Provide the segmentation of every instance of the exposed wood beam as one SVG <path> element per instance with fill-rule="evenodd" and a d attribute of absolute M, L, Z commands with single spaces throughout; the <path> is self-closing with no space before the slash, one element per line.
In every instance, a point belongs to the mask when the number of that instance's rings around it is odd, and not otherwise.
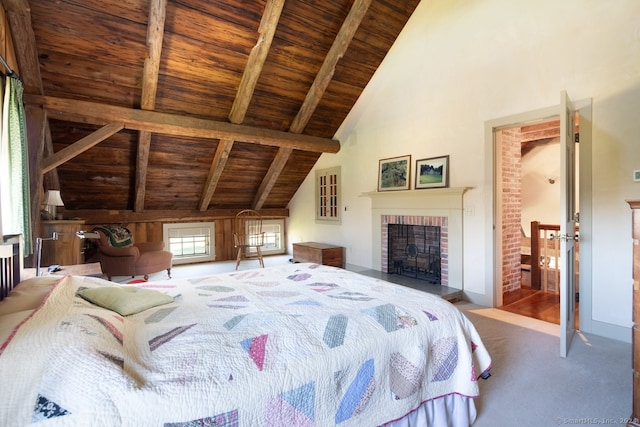
<path fill-rule="evenodd" d="M 152 133 L 143 131 L 138 134 L 138 143 L 136 157 L 136 163 L 134 197 L 134 211 L 139 212 L 144 211 L 144 203 L 146 192 L 146 183 L 151 142 Z"/>
<path fill-rule="evenodd" d="M 44 126 L 44 148 L 43 157 L 46 158 L 52 156 L 54 153 L 53 144 L 49 126 L 48 120 L 46 120 Z M 54 169 L 44 175 L 44 188 L 49 189 L 60 189 L 59 177 L 56 169 Z"/>
<path fill-rule="evenodd" d="M 94 146 L 121 130 L 125 126 L 121 123 L 117 124 L 110 124 L 105 126 L 84 138 L 81 139 L 69 146 L 57 152 L 50 157 L 44 159 L 40 173 L 44 174 Z"/>
<path fill-rule="evenodd" d="M 159 70 L 162 50 L 166 12 L 166 0 L 150 0 L 149 15 L 146 40 L 148 51 L 145 59 L 143 72 L 141 106 L 142 110 L 154 110 L 156 98 Z M 151 140 L 151 132 L 141 131 L 138 138 L 134 208 L 136 212 L 144 211 L 144 203 L 146 192 L 146 181 Z"/>
<path fill-rule="evenodd" d="M 141 108 L 147 110 L 151 110 L 155 108 L 159 69 L 162 51 L 166 12 L 166 0 L 150 0 L 150 6 L 146 42 L 148 51 L 145 59 L 143 72 L 142 87 Z"/>
<path fill-rule="evenodd" d="M 199 205 L 199 211 L 206 211 L 213 195 L 220 177 L 223 171 L 234 143 L 234 140 L 224 139 L 219 141 L 219 143 L 206 181 Z"/>
<path fill-rule="evenodd" d="M 92 224 L 111 223 L 150 222 L 175 222 L 176 220 L 185 221 L 199 221 L 223 218 L 233 218 L 242 209 L 214 209 L 203 212 L 196 210 L 149 210 L 142 213 L 129 210 L 90 210 L 86 209 L 74 210 L 65 208 L 65 213 L 71 217 L 91 218 Z M 260 212 L 263 218 L 281 218 L 290 216 L 288 208 L 275 208 L 273 209 L 261 209 Z"/>
<path fill-rule="evenodd" d="M 187 137 L 217 139 L 233 139 L 234 141 L 289 148 L 318 153 L 338 153 L 341 144 L 337 140 L 293 133 L 233 124 L 229 123 L 172 114 L 113 106 L 93 102 L 51 97 L 24 96 L 27 103 L 43 105 L 47 111 L 49 118 L 68 121 L 103 125 L 107 123 L 123 123 L 126 129 Z"/>
<path fill-rule="evenodd" d="M 301 107 L 290 127 L 290 132 L 298 134 L 303 132 L 311 117 L 317 107 L 333 77 L 337 63 L 347 50 L 370 5 L 373 0 L 356 0 L 341 27 Z M 254 209 L 260 209 L 284 168 L 292 150 L 281 148 L 276 157 L 262 183 L 254 201 Z"/>
<path fill-rule="evenodd" d="M 26 14 L 30 13 L 30 8 L 28 0 L 0 0 L 6 12 L 12 12 L 20 14 Z"/>
<path fill-rule="evenodd" d="M 251 52 L 241 80 L 236 97 L 229 116 L 230 122 L 239 124 L 243 122 L 258 79 L 261 73 L 275 33 L 284 4 L 284 0 L 269 0 L 266 5 L 258 31 L 260 35 L 256 44 L 253 48 Z"/>
<path fill-rule="evenodd" d="M 9 25 L 17 66 L 17 71 L 22 81 L 25 93 L 30 93 L 40 95 L 44 93 L 39 64 L 37 47 L 32 25 L 28 0 L 1 0 Z M 41 192 L 43 185 L 43 175 L 39 172 L 43 159 L 43 151 L 45 139 L 44 135 L 49 129 L 44 127 L 48 122 L 46 112 L 36 106 L 25 106 L 27 125 L 27 141 L 29 149 L 29 179 L 30 185 L 29 190 L 31 214 L 30 218 L 32 226 L 31 235 L 23 237 L 33 242 L 36 236 L 40 236 L 40 212 Z M 58 175 L 54 174 L 56 180 Z"/>
<path fill-rule="evenodd" d="M 269 0 L 266 5 L 258 31 L 260 35 L 256 44 L 251 52 L 240 83 L 229 117 L 230 123 L 241 124 L 244 120 L 249 105 L 258 79 L 261 73 L 267 56 L 270 49 L 284 4 L 284 0 Z M 221 139 L 212 163 L 200 202 L 199 210 L 206 211 L 226 163 L 234 141 L 230 139 Z"/>
<path fill-rule="evenodd" d="M 15 46 L 15 51 L 18 64 L 19 73 L 25 89 L 25 93 L 29 93 L 42 95 L 44 93 L 40 71 L 35 37 L 32 26 L 29 4 L 27 0 L 1 0 L 4 8 L 6 12 Z"/>
<path fill-rule="evenodd" d="M 41 166 L 45 138 L 44 131 L 47 120 L 46 111 L 36 106 L 31 106 L 27 105 L 25 108 L 26 128 L 28 136 L 29 187 L 29 193 L 31 210 L 30 217 L 32 228 L 32 235 L 23 237 L 30 240 L 31 242 L 35 242 L 35 237 L 40 235 L 40 209 L 42 198 L 43 178 L 43 174 L 39 173 Z M 24 255 L 31 255 L 26 253 Z"/>
<path fill-rule="evenodd" d="M 373 0 L 356 0 L 335 39 L 298 113 L 294 119 L 290 127 L 290 131 L 294 133 L 300 133 L 303 131 L 324 94 L 333 77 L 337 63 L 347 50 L 351 41 L 370 5 Z"/>
<path fill-rule="evenodd" d="M 280 148 L 265 177 L 262 182 L 260 187 L 253 202 L 253 209 L 257 210 L 261 209 L 269 194 L 285 166 L 293 150 L 288 148 Z"/>
<path fill-rule="evenodd" d="M 229 118 L 232 123 L 241 124 L 244 119 L 259 77 L 261 73 L 275 33 L 284 4 L 284 0 L 272 0 L 267 2 L 260 24 L 258 41 L 252 50 L 239 87 Z M 270 178 L 272 174 L 276 172 L 276 179 L 282 169 L 274 170 L 274 162 L 270 168 L 260 187 L 253 204 L 253 209 L 259 209 L 264 202 L 275 181 Z M 219 165 L 216 174 L 218 180 L 225 165 Z M 290 153 L 293 149 L 280 147 L 278 155 L 284 150 Z M 201 203 L 200 209 L 203 210 L 204 203 Z M 208 181 L 207 186 L 215 185 Z M 208 206 L 210 195 L 207 201 Z"/>

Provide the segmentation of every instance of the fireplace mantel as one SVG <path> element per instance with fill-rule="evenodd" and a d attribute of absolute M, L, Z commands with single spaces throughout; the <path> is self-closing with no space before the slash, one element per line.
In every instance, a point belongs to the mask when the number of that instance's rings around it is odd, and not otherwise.
<path fill-rule="evenodd" d="M 434 196 L 445 194 L 457 194 L 462 195 L 467 191 L 473 189 L 473 187 L 448 187 L 446 188 L 438 188 L 428 189 L 410 190 L 388 191 L 377 191 L 365 192 L 360 195 L 364 196 L 373 197 L 379 196 L 384 197 L 392 195 L 405 195 L 409 194 L 419 196 Z"/>
<path fill-rule="evenodd" d="M 361 193 L 361 197 L 367 197 L 371 199 L 372 224 L 372 265 L 382 271 L 382 216 L 392 215 L 409 216 L 446 217 L 448 225 L 448 286 L 463 289 L 463 225 L 464 195 L 472 187 L 455 187 L 451 188 L 428 189 Z"/>
<path fill-rule="evenodd" d="M 362 193 L 360 197 L 370 197 L 372 200 L 372 208 L 374 209 L 392 206 L 403 208 L 414 208 L 422 206 L 432 208 L 455 209 L 461 209 L 463 206 L 463 196 L 467 191 L 472 189 L 472 187 L 454 187 L 452 188 L 441 188 L 414 190 L 388 191 L 375 191 Z"/>

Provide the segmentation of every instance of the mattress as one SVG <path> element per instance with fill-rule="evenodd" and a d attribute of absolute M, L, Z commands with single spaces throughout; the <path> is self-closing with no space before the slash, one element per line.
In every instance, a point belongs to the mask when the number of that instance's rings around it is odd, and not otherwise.
<path fill-rule="evenodd" d="M 172 301 L 125 316 L 81 298 L 82 290 L 117 287 L 114 283 L 95 278 L 65 276 L 56 281 L 38 306 L 3 315 L 23 317 L 0 346 L 0 377 L 10 379 L 0 384 L 0 425 L 30 425 L 45 420 L 52 425 L 184 426 L 189 425 L 244 426 L 326 426 L 422 425 L 430 419 L 440 419 L 443 425 L 469 425 L 476 413 L 471 400 L 478 396 L 478 378 L 487 377 L 492 361 L 473 325 L 457 308 L 436 296 L 336 268 L 310 264 L 289 264 L 281 266 L 209 276 L 142 283 L 134 286 L 171 296 Z"/>

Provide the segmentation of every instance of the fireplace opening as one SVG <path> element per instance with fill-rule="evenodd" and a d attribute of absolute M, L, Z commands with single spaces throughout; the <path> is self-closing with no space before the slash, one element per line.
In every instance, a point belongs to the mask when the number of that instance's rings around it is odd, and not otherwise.
<path fill-rule="evenodd" d="M 401 275 L 427 281 L 432 284 L 441 284 L 441 226 L 422 225 L 388 224 L 388 273 Z"/>

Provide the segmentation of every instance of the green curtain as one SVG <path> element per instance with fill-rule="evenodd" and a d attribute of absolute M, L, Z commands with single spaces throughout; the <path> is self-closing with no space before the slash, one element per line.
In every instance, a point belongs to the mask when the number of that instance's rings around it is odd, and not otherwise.
<path fill-rule="evenodd" d="M 19 79 L 7 76 L 3 104 L 3 120 L 2 129 L 3 144 L 8 144 L 9 185 L 2 185 L 2 191 L 9 191 L 9 218 L 2 217 L 3 234 L 22 234 L 24 243 L 24 256 L 33 254 L 32 239 L 29 177 L 28 170 L 28 160 L 26 124 L 23 100 L 23 85 Z"/>

